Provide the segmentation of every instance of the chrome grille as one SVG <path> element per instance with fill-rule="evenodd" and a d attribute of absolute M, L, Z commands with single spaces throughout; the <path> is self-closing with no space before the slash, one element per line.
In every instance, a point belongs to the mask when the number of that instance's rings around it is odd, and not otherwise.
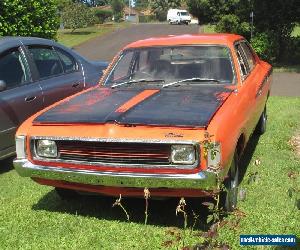
<path fill-rule="evenodd" d="M 128 164 L 133 165 L 137 164 L 160 165 L 166 165 L 170 164 L 170 156 L 171 146 L 170 144 L 146 143 L 103 142 L 85 141 L 76 141 L 58 140 L 56 141 L 59 153 L 59 159 L 69 161 L 91 162 L 100 163 L 107 163 Z"/>

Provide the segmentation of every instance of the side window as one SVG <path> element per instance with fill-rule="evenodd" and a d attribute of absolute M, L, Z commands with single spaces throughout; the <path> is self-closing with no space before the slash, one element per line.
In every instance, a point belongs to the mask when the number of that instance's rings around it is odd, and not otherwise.
<path fill-rule="evenodd" d="M 238 45 L 235 45 L 236 52 L 239 63 L 240 69 L 241 74 L 244 79 L 247 75 L 248 75 L 249 71 L 248 65 L 243 51 L 240 44 L 236 44 Z"/>
<path fill-rule="evenodd" d="M 255 58 L 249 46 L 246 42 L 241 42 L 241 46 L 245 54 L 246 58 L 247 61 L 249 66 L 249 70 L 252 71 L 252 70 L 255 66 Z"/>
<path fill-rule="evenodd" d="M 117 81 L 127 77 L 130 73 L 129 71 L 128 73 L 128 69 L 132 67 L 128 67 L 128 65 L 132 63 L 133 59 L 134 52 L 126 52 L 128 53 L 124 54 L 117 64 L 117 67 L 115 71 L 114 70 L 114 74 L 112 77 L 111 81 Z"/>
<path fill-rule="evenodd" d="M 76 62 L 74 58 L 68 53 L 60 49 L 56 48 L 55 49 L 58 55 L 61 60 L 63 68 L 65 73 L 70 73 L 78 70 L 78 67 Z"/>
<path fill-rule="evenodd" d="M 45 79 L 46 78 L 51 77 L 62 74 L 63 73 L 63 69 L 61 63 L 61 62 L 55 50 L 51 47 L 33 46 L 29 46 L 28 48 L 33 59 L 36 65 L 41 79 Z"/>
<path fill-rule="evenodd" d="M 29 69 L 28 65 L 24 56 L 18 49 L 19 48 L 15 48 L 1 54 L 0 57 L 0 80 L 2 80 L 6 83 L 7 89 L 10 89 L 21 85 L 26 83 L 30 81 L 30 76 Z"/>

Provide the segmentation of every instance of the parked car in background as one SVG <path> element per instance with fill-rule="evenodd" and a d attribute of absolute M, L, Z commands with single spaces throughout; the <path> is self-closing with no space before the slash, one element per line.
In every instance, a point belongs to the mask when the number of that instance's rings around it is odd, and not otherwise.
<path fill-rule="evenodd" d="M 173 9 L 169 9 L 167 15 L 167 21 L 171 24 L 186 24 L 188 25 L 191 21 L 191 17 L 187 10 Z"/>
<path fill-rule="evenodd" d="M 103 71 L 107 66 L 107 62 L 97 61 L 89 61 L 78 54 L 74 51 L 59 44 L 53 41 L 45 39 L 28 37 L 2 37 L 0 40 L 0 159 L 5 158 L 15 153 L 15 133 L 19 125 L 27 118 L 38 111 L 66 97 L 74 94 L 97 84 Z"/>
<path fill-rule="evenodd" d="M 223 205 L 225 209 L 232 210 L 236 207 L 240 168 L 239 161 L 252 133 L 264 134 L 267 120 L 266 105 L 270 91 L 272 67 L 267 63 L 259 59 L 246 40 L 242 36 L 226 34 L 212 34 L 210 35 L 186 35 L 147 39 L 130 44 L 114 59 L 101 81 L 102 85 L 61 101 L 34 115 L 21 125 L 16 135 L 17 155 L 14 165 L 19 175 L 30 177 L 38 183 L 55 187 L 59 195 L 66 197 L 76 194 L 75 190 L 93 192 L 117 196 L 144 196 L 144 188 L 148 188 L 152 196 L 197 197 L 213 195 L 219 179 L 223 180 L 226 188 Z"/>

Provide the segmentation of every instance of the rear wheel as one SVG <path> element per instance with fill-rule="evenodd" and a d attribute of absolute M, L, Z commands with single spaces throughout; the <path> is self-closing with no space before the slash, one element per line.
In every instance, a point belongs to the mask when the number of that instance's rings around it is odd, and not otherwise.
<path fill-rule="evenodd" d="M 224 181 L 225 190 L 221 192 L 221 205 L 225 211 L 231 212 L 232 211 L 236 208 L 237 204 L 239 178 L 238 157 L 237 152 L 235 152 L 228 174 L 227 178 Z"/>
<path fill-rule="evenodd" d="M 264 110 L 261 115 L 256 127 L 256 134 L 261 135 L 265 133 L 267 124 L 267 110 L 265 106 Z"/>
<path fill-rule="evenodd" d="M 63 200 L 71 200 L 77 198 L 79 196 L 78 192 L 75 191 L 70 189 L 66 189 L 57 187 L 55 187 L 55 190 L 59 197 Z"/>

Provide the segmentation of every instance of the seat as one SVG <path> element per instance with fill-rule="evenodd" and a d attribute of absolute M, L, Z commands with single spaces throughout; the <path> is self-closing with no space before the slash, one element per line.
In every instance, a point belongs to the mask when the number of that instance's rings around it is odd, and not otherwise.
<path fill-rule="evenodd" d="M 202 65 L 193 63 L 194 64 L 189 64 L 181 65 L 179 66 L 177 78 L 181 79 L 185 79 L 197 77 L 201 77 L 201 66 Z"/>
<path fill-rule="evenodd" d="M 232 82 L 233 80 L 233 71 L 231 63 L 229 59 L 225 58 L 214 58 L 209 60 L 210 68 L 210 77 L 221 81 L 228 82 Z"/>
<path fill-rule="evenodd" d="M 166 60 L 156 60 L 152 63 L 151 70 L 150 70 L 152 74 L 155 78 L 164 78 L 169 77 L 173 78 L 173 71 L 172 66 L 170 62 Z"/>
<path fill-rule="evenodd" d="M 62 68 L 59 61 L 57 60 L 35 60 L 36 65 L 41 78 L 46 78 L 48 77 L 57 75 L 63 72 Z"/>
<path fill-rule="evenodd" d="M 0 60 L 0 79 L 5 81 L 7 85 L 8 88 L 10 88 L 20 84 L 23 81 L 24 77 L 24 73 L 21 65 L 18 59 L 14 56 L 10 54 Z"/>

